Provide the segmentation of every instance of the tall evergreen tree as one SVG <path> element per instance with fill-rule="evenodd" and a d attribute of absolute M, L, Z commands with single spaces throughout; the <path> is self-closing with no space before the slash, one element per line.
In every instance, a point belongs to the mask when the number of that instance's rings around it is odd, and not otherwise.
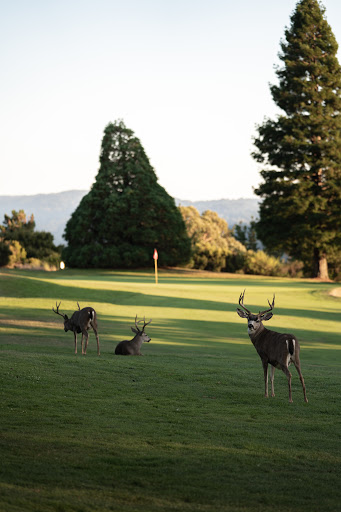
<path fill-rule="evenodd" d="M 267 119 L 258 129 L 258 135 L 253 142 L 257 149 L 253 154 L 254 158 L 266 167 L 260 172 L 264 181 L 255 192 L 264 199 L 260 206 L 260 219 L 257 225 L 257 236 L 269 251 L 285 252 L 305 263 L 306 269 L 313 275 L 328 279 L 328 263 L 333 265 L 341 255 L 340 211 L 341 207 L 341 69 L 336 56 L 338 46 L 331 29 L 325 18 L 325 10 L 317 0 L 299 0 L 291 17 L 291 26 L 285 30 L 285 40 L 281 41 L 281 52 L 278 56 L 284 65 L 276 70 L 279 84 L 270 87 L 274 102 L 285 112 L 274 120 Z"/>
<path fill-rule="evenodd" d="M 100 168 L 90 192 L 84 197 L 66 225 L 64 237 L 68 244 L 64 254 L 67 265 L 74 267 L 90 267 L 117 268 L 145 266 L 151 264 L 154 248 L 158 248 L 160 265 L 176 265 L 186 262 L 190 256 L 190 241 L 187 235 L 185 225 L 173 199 L 158 182 L 154 171 L 139 140 L 130 129 L 127 128 L 121 120 L 107 125 L 104 131 L 100 156 Z"/>

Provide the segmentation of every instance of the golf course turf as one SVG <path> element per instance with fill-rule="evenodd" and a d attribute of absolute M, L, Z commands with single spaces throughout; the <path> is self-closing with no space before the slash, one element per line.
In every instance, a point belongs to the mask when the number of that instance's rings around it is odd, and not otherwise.
<path fill-rule="evenodd" d="M 329 293 L 339 285 L 312 280 L 276 278 L 161 269 L 157 285 L 152 271 L 101 271 L 69 270 L 54 272 L 0 269 L 0 358 L 1 374 L 0 455 L 0 512 L 89 512 L 230 511 L 243 512 L 266 511 L 301 512 L 340 511 L 341 496 L 340 405 L 341 373 L 341 299 Z M 293 403 L 289 405 L 287 379 L 281 371 L 275 371 L 275 397 L 265 399 L 262 363 L 247 334 L 247 324 L 236 313 L 239 295 L 245 288 L 245 306 L 254 312 L 267 308 L 267 300 L 276 295 L 274 317 L 265 325 L 270 329 L 296 334 L 301 346 L 300 360 L 309 402 L 304 402 L 302 388 L 295 368 L 291 365 Z M 74 354 L 73 334 L 63 330 L 63 319 L 52 312 L 57 302 L 61 301 L 60 311 L 69 315 L 79 307 L 93 306 L 97 313 L 101 354 L 98 358 L 94 333 L 90 331 L 87 355 L 82 357 L 78 335 L 78 355 Z M 115 346 L 119 341 L 132 338 L 135 315 L 152 323 L 145 328 L 152 341 L 141 346 L 142 356 L 114 356 Z"/>

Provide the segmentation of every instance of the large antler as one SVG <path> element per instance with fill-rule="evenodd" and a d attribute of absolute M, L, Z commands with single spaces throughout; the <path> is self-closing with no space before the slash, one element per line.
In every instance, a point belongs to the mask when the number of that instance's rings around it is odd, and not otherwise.
<path fill-rule="evenodd" d="M 144 324 L 142 330 L 143 331 L 147 325 L 149 325 L 151 323 L 152 319 L 148 322 L 146 324 L 145 318 L 145 316 L 143 320 L 139 320 L 137 323 L 137 316 L 136 314 L 135 323 L 136 329 L 140 331 L 140 330 L 137 324 L 143 322 Z"/>
<path fill-rule="evenodd" d="M 269 309 L 259 312 L 259 315 L 257 316 L 262 316 L 266 313 L 269 312 L 274 309 L 275 301 L 275 294 L 274 294 L 272 303 L 271 304 L 269 300 L 268 299 L 268 303 L 270 307 Z"/>
<path fill-rule="evenodd" d="M 239 301 L 239 305 L 249 314 L 247 315 L 251 315 L 251 312 L 245 307 L 243 302 L 244 300 L 245 293 L 245 289 L 244 288 L 244 292 L 240 294 Z"/>
<path fill-rule="evenodd" d="M 61 316 L 65 319 L 65 315 L 59 312 L 59 307 L 61 303 L 61 300 L 60 302 L 57 306 L 57 301 L 56 304 L 57 310 L 56 310 L 53 308 L 52 307 L 53 312 Z"/>

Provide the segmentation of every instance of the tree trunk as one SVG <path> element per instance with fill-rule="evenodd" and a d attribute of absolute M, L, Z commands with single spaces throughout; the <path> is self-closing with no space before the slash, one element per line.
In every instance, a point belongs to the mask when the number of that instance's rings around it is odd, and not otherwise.
<path fill-rule="evenodd" d="M 329 280 L 328 267 L 327 259 L 325 255 L 321 255 L 319 259 L 319 264 L 318 277 L 321 279 L 325 280 Z"/>
<path fill-rule="evenodd" d="M 322 253 L 319 249 L 315 247 L 314 252 L 314 276 L 319 278 L 323 280 L 329 280 L 328 267 L 327 257 L 326 254 Z"/>

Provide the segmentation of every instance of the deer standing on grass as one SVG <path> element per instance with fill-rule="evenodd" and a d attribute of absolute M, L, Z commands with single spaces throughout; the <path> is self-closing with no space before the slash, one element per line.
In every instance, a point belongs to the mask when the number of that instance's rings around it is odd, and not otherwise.
<path fill-rule="evenodd" d="M 143 342 L 150 342 L 151 338 L 144 332 L 145 327 L 150 324 L 152 320 L 146 323 L 145 319 L 137 322 L 137 316 L 136 314 L 135 323 L 135 328 L 131 326 L 131 330 L 135 333 L 135 337 L 130 340 L 126 340 L 119 342 L 115 349 L 115 355 L 137 355 L 142 356 L 140 349 Z M 142 322 L 144 323 L 142 330 L 139 329 L 138 324 Z"/>
<path fill-rule="evenodd" d="M 69 331 L 73 331 L 74 335 L 75 347 L 75 354 L 77 354 L 77 334 L 82 333 L 81 344 L 82 350 L 82 354 L 86 355 L 89 333 L 88 335 L 88 331 L 91 327 L 95 333 L 97 344 L 97 355 L 100 355 L 99 339 L 97 329 L 97 316 L 95 310 L 91 307 L 86 307 L 81 310 L 78 301 L 77 303 L 78 307 L 78 311 L 75 311 L 70 318 L 65 314 L 59 313 L 59 307 L 61 302 L 57 305 L 56 301 L 56 311 L 53 307 L 52 309 L 55 313 L 63 317 L 64 321 L 64 328 L 65 332 Z M 83 340 L 85 337 L 85 343 L 83 348 Z"/>
<path fill-rule="evenodd" d="M 308 402 L 304 380 L 301 372 L 299 355 L 300 349 L 299 343 L 296 337 L 291 334 L 284 334 L 269 330 L 264 327 L 262 322 L 270 319 L 273 315 L 272 311 L 275 303 L 275 294 L 273 298 L 272 304 L 268 301 L 270 308 L 257 314 L 252 314 L 244 305 L 244 301 L 245 289 L 239 299 L 239 304 L 243 310 L 237 308 L 237 312 L 240 317 L 248 319 L 248 334 L 261 359 L 264 371 L 265 389 L 265 397 L 268 398 L 268 364 L 271 364 L 271 396 L 275 397 L 274 388 L 274 372 L 276 367 L 280 369 L 287 375 L 289 390 L 289 402 L 292 402 L 291 380 L 292 376 L 288 368 L 291 363 L 293 363 L 299 375 L 303 390 L 304 398 L 305 402 Z"/>

